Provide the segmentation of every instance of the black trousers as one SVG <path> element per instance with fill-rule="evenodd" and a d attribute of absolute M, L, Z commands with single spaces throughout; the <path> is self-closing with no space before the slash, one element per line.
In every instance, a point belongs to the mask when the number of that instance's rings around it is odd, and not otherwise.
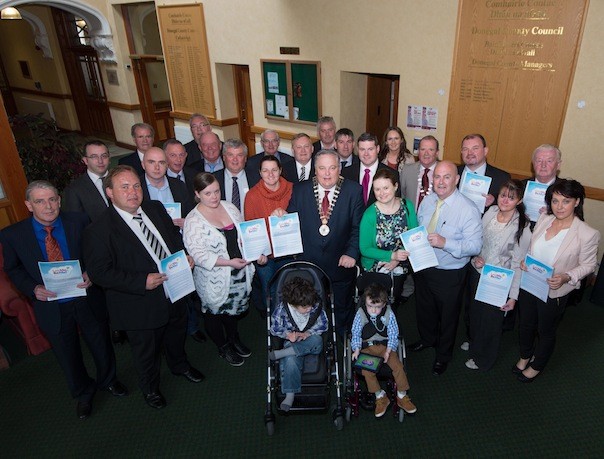
<path fill-rule="evenodd" d="M 97 389 L 102 389 L 110 385 L 116 378 L 116 363 L 113 348 L 110 341 L 108 325 L 106 320 L 99 321 L 88 305 L 86 298 L 78 298 L 58 305 L 61 316 L 61 328 L 57 334 L 43 328 L 42 329 L 52 345 L 53 351 L 65 375 L 71 396 L 82 402 L 89 402 Z M 78 326 L 81 331 L 82 338 L 90 350 L 96 366 L 96 381 L 90 377 L 84 363 Z"/>
<path fill-rule="evenodd" d="M 138 375 L 140 388 L 144 394 L 155 392 L 159 389 L 161 353 L 164 350 L 167 364 L 172 373 L 179 374 L 187 372 L 190 368 L 184 348 L 186 337 L 188 315 L 186 300 L 182 299 L 170 305 L 170 315 L 168 323 L 164 326 L 155 329 L 135 330 L 126 330 L 133 355 L 134 365 Z"/>
<path fill-rule="evenodd" d="M 204 315 L 205 330 L 210 338 L 219 349 L 229 342 L 231 342 L 238 337 L 238 324 L 239 316 L 224 314 L 213 314 L 207 311 Z"/>
<path fill-rule="evenodd" d="M 481 371 L 485 371 L 490 370 L 496 361 L 500 344 L 505 313 L 495 306 L 478 301 L 474 299 L 479 281 L 480 275 L 473 267 L 469 267 L 467 285 L 467 289 L 471 294 L 472 299 L 469 304 L 469 309 L 470 333 L 472 338 L 470 342 L 469 355 L 475 362 Z"/>
<path fill-rule="evenodd" d="M 534 355 L 534 360 L 530 365 L 534 370 L 543 371 L 553 352 L 556 340 L 556 331 L 565 309 L 570 294 L 557 298 L 550 298 L 545 302 L 521 289 L 519 295 L 518 303 L 519 323 L 519 341 L 520 355 L 522 359 L 531 359 Z"/>
<path fill-rule="evenodd" d="M 449 270 L 430 268 L 415 273 L 416 287 L 416 304 L 417 324 L 421 342 L 425 345 L 436 347 L 436 360 L 447 363 L 451 360 L 455 341 L 461 306 L 462 295 L 467 268 L 465 265 L 463 268 Z"/>

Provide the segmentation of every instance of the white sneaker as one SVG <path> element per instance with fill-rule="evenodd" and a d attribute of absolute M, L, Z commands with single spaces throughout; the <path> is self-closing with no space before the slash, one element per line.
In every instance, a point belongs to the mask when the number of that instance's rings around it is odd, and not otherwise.
<path fill-rule="evenodd" d="M 464 351 L 468 351 L 469 349 L 469 343 L 468 341 L 464 341 L 461 345 L 460 348 Z"/>
<path fill-rule="evenodd" d="M 479 368 L 476 364 L 473 359 L 470 359 L 465 362 L 465 366 L 470 369 L 474 370 L 478 370 Z"/>

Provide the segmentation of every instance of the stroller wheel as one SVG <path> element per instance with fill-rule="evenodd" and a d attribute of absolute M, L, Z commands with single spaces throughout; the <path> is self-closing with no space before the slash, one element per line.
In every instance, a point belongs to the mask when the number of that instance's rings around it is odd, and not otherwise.
<path fill-rule="evenodd" d="M 275 429 L 275 425 L 274 421 L 268 421 L 269 422 L 266 422 L 267 433 L 270 437 L 271 436 L 274 434 Z"/>
<path fill-rule="evenodd" d="M 334 424 L 337 430 L 339 431 L 343 429 L 344 425 L 344 418 L 341 416 L 339 416 L 334 419 Z"/>
<path fill-rule="evenodd" d="M 345 420 L 348 422 L 350 422 L 352 413 L 352 408 L 349 406 L 346 407 L 345 416 Z"/>

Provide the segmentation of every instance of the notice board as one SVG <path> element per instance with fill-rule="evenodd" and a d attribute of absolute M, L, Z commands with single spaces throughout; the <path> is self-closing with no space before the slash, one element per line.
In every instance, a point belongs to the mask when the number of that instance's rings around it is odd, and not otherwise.
<path fill-rule="evenodd" d="M 559 144 L 589 0 L 460 0 L 455 51 L 446 129 L 445 158 L 460 163 L 460 146 L 463 136 L 472 133 L 480 133 L 485 136 L 489 150 L 487 161 L 513 174 L 531 176 L 530 161 L 532 151 L 542 143 Z"/>
<path fill-rule="evenodd" d="M 158 6 L 157 11 L 159 27 L 172 103 L 173 112 L 182 117 L 187 117 L 194 113 L 202 113 L 210 118 L 214 118 L 215 108 L 211 69 L 207 41 L 203 5 L 199 4 L 179 5 Z"/>
<path fill-rule="evenodd" d="M 263 83 L 265 116 L 269 118 L 302 123 L 315 124 L 320 116 L 321 108 L 320 62 L 269 60 L 261 60 L 261 66 Z"/>

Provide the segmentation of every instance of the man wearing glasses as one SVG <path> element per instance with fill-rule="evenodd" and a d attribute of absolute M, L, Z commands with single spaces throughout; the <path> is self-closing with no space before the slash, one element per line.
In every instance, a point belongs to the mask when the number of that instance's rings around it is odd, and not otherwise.
<path fill-rule="evenodd" d="M 85 143 L 83 150 L 82 162 L 86 165 L 87 170 L 84 174 L 72 181 L 64 191 L 62 203 L 62 210 L 72 212 L 82 212 L 87 214 L 91 221 L 95 221 L 104 211 L 108 206 L 108 202 L 103 185 L 103 179 L 107 176 L 110 159 L 108 148 L 102 141 L 96 140 Z"/>
<path fill-rule="evenodd" d="M 279 151 L 280 139 L 279 134 L 275 131 L 268 129 L 263 132 L 261 136 L 261 144 L 264 151 L 249 158 L 245 169 L 248 175 L 248 183 L 251 189 L 260 179 L 260 175 L 259 171 L 262 158 L 266 155 L 272 155 L 276 157 L 281 164 L 282 170 L 282 177 L 293 183 L 297 182 L 297 176 L 294 158 L 286 153 Z"/>

